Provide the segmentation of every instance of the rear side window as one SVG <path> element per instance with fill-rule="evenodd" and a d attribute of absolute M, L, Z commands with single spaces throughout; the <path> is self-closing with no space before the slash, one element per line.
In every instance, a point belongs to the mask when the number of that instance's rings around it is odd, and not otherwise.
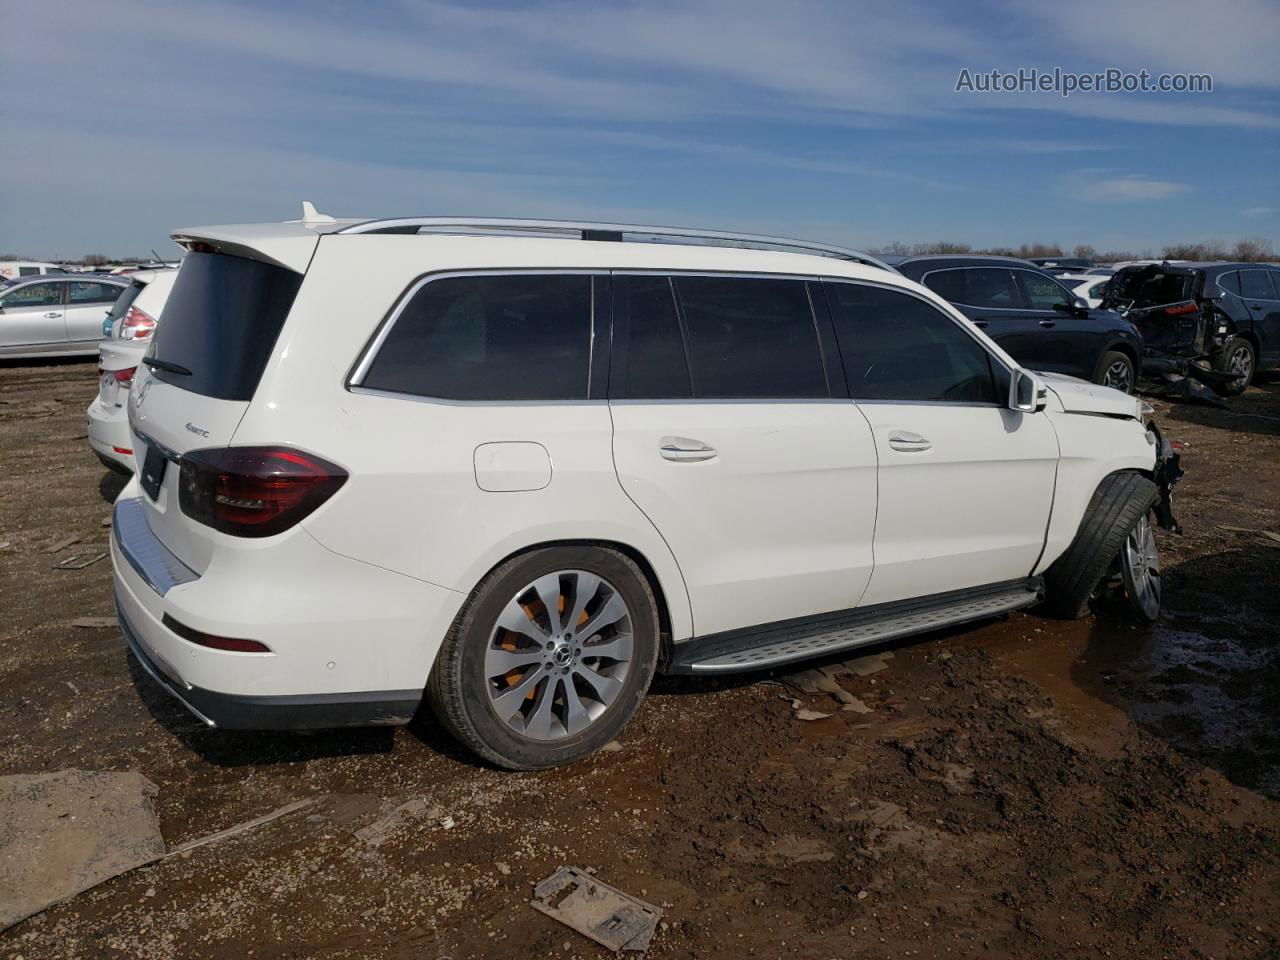
<path fill-rule="evenodd" d="M 39 275 L 42 269 L 38 267 L 22 266 L 18 268 L 19 272 L 19 276 L 30 276 Z"/>
<path fill-rule="evenodd" d="M 550 275 L 518 274 L 447 277 L 427 282 L 416 291 L 400 312 L 359 386 L 441 399 L 487 401 L 548 400 L 585 400 L 588 392 L 592 313 L 592 277 L 588 275 Z"/>
<path fill-rule="evenodd" d="M 684 317 L 694 397 L 713 399 L 753 398 L 758 399 L 827 398 L 829 393 L 815 321 L 804 283 L 798 280 L 746 277 L 703 277 L 681 276 L 674 279 Z"/>
<path fill-rule="evenodd" d="M 71 282 L 69 286 L 68 302 L 72 304 L 112 303 L 120 294 L 122 290 L 121 285 L 98 282 Z"/>
<path fill-rule="evenodd" d="M 1259 269 L 1240 270 L 1240 292 L 1243 297 L 1255 299 L 1274 299 L 1276 295 L 1267 271 Z"/>
<path fill-rule="evenodd" d="M 1008 372 L 992 362 L 987 350 L 948 316 L 923 300 L 906 293 L 867 285 L 831 282 L 824 284 L 852 397 L 856 400 L 914 401 L 942 401 L 995 404 L 1008 393 Z"/>
<path fill-rule="evenodd" d="M 153 367 L 154 377 L 189 391 L 217 399 L 247 401 L 251 399 L 301 283 L 303 276 L 285 268 L 235 256 L 192 252 L 186 256 L 166 304 L 164 324 L 155 331 L 151 355 L 164 363 L 191 371 L 187 374 Z"/>
<path fill-rule="evenodd" d="M 665 276 L 615 275 L 613 290 L 613 347 L 610 372 L 610 397 L 628 399 L 676 399 L 692 397 L 688 365 L 671 279 Z"/>
<path fill-rule="evenodd" d="M 924 284 L 948 302 L 989 309 L 1016 309 L 1022 305 L 1013 281 L 1012 272 L 1004 268 L 954 268 L 929 273 L 924 279 Z"/>
<path fill-rule="evenodd" d="M 1216 282 L 1219 288 L 1224 291 L 1238 295 L 1240 294 L 1240 288 L 1239 273 L 1236 271 L 1231 271 L 1219 275 Z"/>

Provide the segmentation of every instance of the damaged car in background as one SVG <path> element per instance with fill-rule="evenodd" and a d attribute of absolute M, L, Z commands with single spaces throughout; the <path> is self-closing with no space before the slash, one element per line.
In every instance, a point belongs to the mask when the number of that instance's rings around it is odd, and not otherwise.
<path fill-rule="evenodd" d="M 1183 394 L 1204 396 L 1204 386 L 1220 397 L 1242 394 L 1258 371 L 1280 369 L 1280 267 L 1255 263 L 1206 262 L 1167 262 L 1130 266 L 1118 271 L 1107 289 L 1102 307 L 1120 311 L 1140 330 L 1145 343 L 1143 374 L 1169 382 Z"/>

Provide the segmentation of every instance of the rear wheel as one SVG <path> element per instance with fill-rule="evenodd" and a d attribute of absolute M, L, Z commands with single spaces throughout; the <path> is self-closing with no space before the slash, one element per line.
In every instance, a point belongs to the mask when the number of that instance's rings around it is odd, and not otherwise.
<path fill-rule="evenodd" d="M 655 599 L 641 571 L 631 560 L 612 550 L 591 545 L 535 550 L 500 565 L 477 587 L 442 648 L 428 683 L 428 698 L 438 719 L 465 745 L 494 764 L 513 769 L 539 769 L 578 760 L 612 740 L 635 712 L 652 679 L 658 655 L 658 620 Z"/>
<path fill-rule="evenodd" d="M 1102 355 L 1094 380 L 1099 384 L 1119 390 L 1125 393 L 1132 393 L 1136 379 L 1134 362 L 1128 355 L 1118 351 L 1108 351 Z"/>
<path fill-rule="evenodd" d="M 1219 372 L 1231 374 L 1234 378 L 1223 386 L 1214 388 L 1218 393 L 1227 396 L 1236 396 L 1242 394 L 1252 381 L 1256 366 L 1256 357 L 1252 342 L 1241 337 L 1230 337 L 1214 359 L 1213 368 Z"/>

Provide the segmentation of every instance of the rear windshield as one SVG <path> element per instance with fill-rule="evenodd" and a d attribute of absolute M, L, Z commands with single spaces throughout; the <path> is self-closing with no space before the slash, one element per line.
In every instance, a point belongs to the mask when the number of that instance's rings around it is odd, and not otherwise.
<path fill-rule="evenodd" d="M 293 271 L 257 261 L 223 254 L 188 253 L 164 308 L 164 323 L 157 327 L 151 356 L 172 368 L 151 368 L 156 378 L 184 389 L 217 399 L 250 401 L 303 278 Z M 174 366 L 191 371 L 187 374 L 173 371 Z"/>
<path fill-rule="evenodd" d="M 147 284 L 135 281 L 127 287 L 115 301 L 109 313 L 109 325 L 114 330 L 115 322 L 125 314 Z"/>
<path fill-rule="evenodd" d="M 1114 276 L 1106 296 L 1108 303 L 1132 303 L 1132 307 L 1139 308 L 1176 303 L 1190 299 L 1193 273 L 1185 271 L 1170 272 L 1154 268 L 1142 268 L 1132 271 L 1122 271 Z"/>

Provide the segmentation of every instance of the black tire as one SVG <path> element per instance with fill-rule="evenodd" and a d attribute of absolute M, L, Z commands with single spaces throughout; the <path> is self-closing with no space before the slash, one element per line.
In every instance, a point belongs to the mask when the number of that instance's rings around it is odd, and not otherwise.
<path fill-rule="evenodd" d="M 659 621 L 655 597 L 643 573 L 633 561 L 613 549 L 590 545 L 541 548 L 510 559 L 491 571 L 476 587 L 442 645 L 427 683 L 426 696 L 437 719 L 454 737 L 480 757 L 500 767 L 516 770 L 534 770 L 570 763 L 592 753 L 616 737 L 635 712 L 647 692 L 655 670 L 659 652 Z M 621 595 L 631 614 L 633 653 L 620 693 L 583 731 L 551 740 L 539 740 L 523 736 L 501 719 L 491 705 L 483 658 L 498 617 L 516 592 L 543 575 L 564 570 L 584 570 L 607 580 Z"/>
<path fill-rule="evenodd" d="M 1090 501 L 1074 539 L 1064 554 L 1053 563 L 1045 574 L 1046 588 L 1045 609 L 1050 615 L 1064 619 L 1079 619 L 1089 613 L 1089 603 L 1099 582 L 1117 559 L 1128 534 L 1158 501 L 1159 493 L 1155 483 L 1136 472 L 1124 471 L 1107 476 L 1099 485 Z"/>
<path fill-rule="evenodd" d="M 1131 357 L 1121 351 L 1108 351 L 1103 354 L 1095 371 L 1094 382 L 1101 385 L 1112 386 L 1126 393 L 1132 393 L 1136 382 L 1136 372 L 1135 365 Z M 1108 380 L 1117 380 L 1123 377 L 1123 385 Z M 1123 364 L 1123 370 L 1119 369 Z"/>
<path fill-rule="evenodd" d="M 1256 352 L 1251 342 L 1243 337 L 1234 336 L 1229 338 L 1213 358 L 1212 366 L 1214 370 L 1223 373 L 1232 372 L 1233 364 L 1240 363 L 1246 371 L 1245 375 L 1219 387 L 1214 387 L 1215 392 L 1223 396 L 1237 396 L 1243 393 L 1252 381 L 1257 365 Z"/>

